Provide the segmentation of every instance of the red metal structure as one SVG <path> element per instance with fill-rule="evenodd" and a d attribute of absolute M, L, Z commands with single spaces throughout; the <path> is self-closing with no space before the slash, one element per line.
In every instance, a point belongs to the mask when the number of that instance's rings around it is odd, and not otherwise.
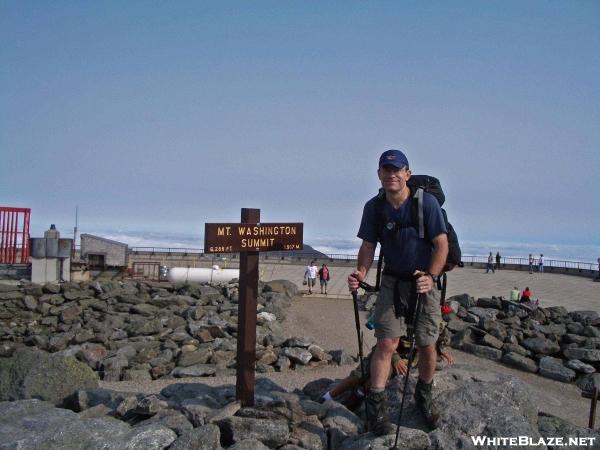
<path fill-rule="evenodd" d="M 30 216 L 31 208 L 0 207 L 0 263 L 9 264 L 13 264 L 17 263 L 17 257 L 20 253 L 19 263 L 24 264 L 29 263 L 29 255 L 30 251 L 29 246 L 29 234 Z M 20 230 L 20 224 L 22 224 L 22 228 Z"/>

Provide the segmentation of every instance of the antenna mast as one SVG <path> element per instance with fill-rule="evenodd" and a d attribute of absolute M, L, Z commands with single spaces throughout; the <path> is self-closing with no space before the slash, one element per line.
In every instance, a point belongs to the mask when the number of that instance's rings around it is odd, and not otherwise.
<path fill-rule="evenodd" d="M 72 259 L 75 259 L 76 249 L 76 241 L 78 229 L 78 205 L 76 205 L 76 213 L 74 231 L 73 237 L 72 252 Z"/>

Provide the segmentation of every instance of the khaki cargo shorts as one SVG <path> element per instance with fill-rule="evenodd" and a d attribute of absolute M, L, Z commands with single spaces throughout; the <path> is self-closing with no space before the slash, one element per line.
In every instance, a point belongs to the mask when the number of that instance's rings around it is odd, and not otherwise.
<path fill-rule="evenodd" d="M 394 290 L 395 278 L 387 275 L 383 275 L 379 295 L 375 307 L 374 319 L 375 337 L 379 339 L 388 338 L 396 338 L 408 335 L 405 317 L 396 318 L 394 308 Z M 435 285 L 431 292 L 422 295 L 421 308 L 415 334 L 417 348 L 435 344 L 439 335 L 439 325 L 442 319 L 440 305 L 440 293 Z M 399 288 L 399 294 L 404 298 L 410 298 L 412 289 L 412 281 L 400 281 Z M 408 317 L 408 321 L 413 319 Z"/>

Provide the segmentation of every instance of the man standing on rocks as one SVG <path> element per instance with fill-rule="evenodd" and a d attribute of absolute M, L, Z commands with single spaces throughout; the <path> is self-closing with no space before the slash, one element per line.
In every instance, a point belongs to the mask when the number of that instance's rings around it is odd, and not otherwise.
<path fill-rule="evenodd" d="M 374 197 L 365 204 L 358 236 L 362 241 L 357 260 L 357 268 L 348 278 L 349 290 L 358 290 L 358 281 L 364 280 L 373 261 L 377 242 L 381 241 L 385 263 L 379 296 L 375 307 L 374 324 L 377 343 L 371 362 L 371 386 L 367 400 L 369 429 L 379 435 L 394 432 L 385 409 L 385 387 L 392 356 L 398 344 L 399 338 L 405 335 L 412 316 L 410 312 L 416 304 L 417 295 L 421 294 L 421 309 L 414 333 L 420 357 L 418 362 L 419 378 L 415 390 L 415 400 L 430 426 L 435 422 L 436 414 L 432 407 L 432 386 L 436 363 L 436 344 L 441 319 L 440 304 L 440 293 L 436 286 L 436 281 L 444 266 L 448 252 L 447 231 L 440 206 L 435 198 L 427 192 L 423 193 L 423 215 L 426 239 L 421 239 L 412 222 L 411 203 L 419 201 L 412 198 L 411 191 L 407 184 L 411 174 L 406 156 L 400 150 L 388 150 L 381 155 L 377 173 L 385 194 L 383 230 L 377 230 L 376 203 L 379 196 Z"/>

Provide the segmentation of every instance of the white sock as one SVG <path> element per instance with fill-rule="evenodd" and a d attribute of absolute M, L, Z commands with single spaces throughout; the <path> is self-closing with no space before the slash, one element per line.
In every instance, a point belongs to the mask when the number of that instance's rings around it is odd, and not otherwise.
<path fill-rule="evenodd" d="M 334 400 L 333 399 L 329 391 L 324 394 L 323 394 L 322 398 L 326 401 L 330 400 Z"/>

